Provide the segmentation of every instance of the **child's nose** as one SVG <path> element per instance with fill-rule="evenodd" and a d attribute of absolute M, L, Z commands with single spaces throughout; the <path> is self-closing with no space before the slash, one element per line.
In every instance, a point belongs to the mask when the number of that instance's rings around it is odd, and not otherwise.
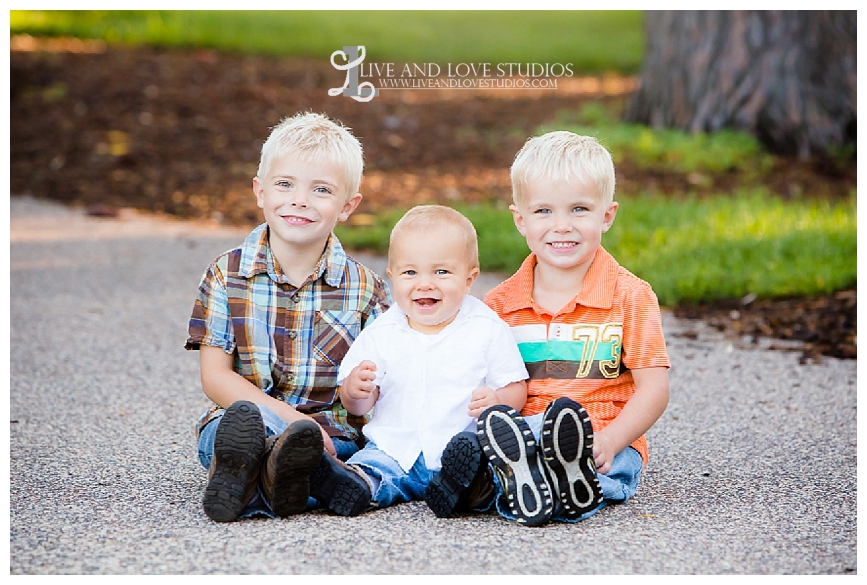
<path fill-rule="evenodd" d="M 290 204 L 301 207 L 306 207 L 308 200 L 307 193 L 301 189 L 295 189 L 289 196 L 289 200 Z"/>
<path fill-rule="evenodd" d="M 567 231 L 571 231 L 571 224 L 568 216 L 559 214 L 555 216 L 555 231 L 562 232 Z"/>

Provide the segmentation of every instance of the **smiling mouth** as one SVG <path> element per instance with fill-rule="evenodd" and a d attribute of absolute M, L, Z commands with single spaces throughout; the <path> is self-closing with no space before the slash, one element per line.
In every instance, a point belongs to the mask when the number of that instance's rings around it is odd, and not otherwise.
<path fill-rule="evenodd" d="M 298 216 L 291 215 L 287 216 L 281 216 L 283 221 L 291 225 L 305 225 L 309 224 L 313 222 L 313 220 L 304 217 Z"/>
<path fill-rule="evenodd" d="M 550 242 L 547 244 L 555 249 L 567 249 L 575 247 L 578 245 L 577 242 Z"/>
<path fill-rule="evenodd" d="M 413 302 L 418 305 L 424 308 L 429 308 L 434 306 L 440 302 L 440 299 L 428 298 L 421 298 L 417 299 L 414 299 Z"/>

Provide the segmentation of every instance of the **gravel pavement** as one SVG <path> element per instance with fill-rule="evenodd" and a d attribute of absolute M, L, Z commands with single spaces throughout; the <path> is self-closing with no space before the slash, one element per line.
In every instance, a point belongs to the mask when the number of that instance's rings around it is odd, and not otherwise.
<path fill-rule="evenodd" d="M 678 321 L 666 312 L 664 326 L 672 365 L 670 406 L 648 435 L 651 459 L 636 496 L 627 504 L 608 508 L 580 524 L 524 528 L 491 515 L 439 520 L 419 501 L 347 519 L 318 512 L 280 520 L 250 520 L 227 524 L 209 522 L 200 506 L 207 473 L 197 462 L 193 423 L 209 404 L 199 387 L 197 353 L 183 350 L 187 322 L 201 273 L 215 256 L 240 242 L 246 232 L 124 213 L 116 219 L 87 217 L 80 211 L 23 197 L 11 198 L 10 347 L 10 574 L 429 573 L 578 574 L 582 573 L 769 574 L 843 574 L 856 572 L 856 362 L 826 358 L 817 364 L 798 365 L 798 352 L 774 351 L 728 339 L 700 323 Z M 485 274 L 475 293 L 482 294 L 501 279 Z M 384 260 L 357 255 L 379 272 Z"/>

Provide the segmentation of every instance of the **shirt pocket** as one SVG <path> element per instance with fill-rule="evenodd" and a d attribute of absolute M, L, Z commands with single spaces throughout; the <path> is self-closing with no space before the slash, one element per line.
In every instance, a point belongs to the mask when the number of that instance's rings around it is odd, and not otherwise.
<path fill-rule="evenodd" d="M 346 354 L 349 348 L 361 331 L 361 313 L 357 311 L 338 311 L 322 310 L 315 313 L 313 325 L 313 352 L 315 361 L 321 364 L 329 364 L 333 366 L 338 366 Z"/>

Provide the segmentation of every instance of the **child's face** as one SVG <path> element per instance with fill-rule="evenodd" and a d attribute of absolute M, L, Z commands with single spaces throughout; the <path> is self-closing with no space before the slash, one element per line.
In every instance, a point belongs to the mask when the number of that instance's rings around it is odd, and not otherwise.
<path fill-rule="evenodd" d="M 526 238 L 529 248 L 537 257 L 539 263 L 563 270 L 588 268 L 601 241 L 602 234 L 608 231 L 615 218 L 618 203 L 603 204 L 598 188 L 591 181 L 556 183 L 546 180 L 536 180 L 525 185 L 523 204 L 510 206 L 517 229 Z"/>
<path fill-rule="evenodd" d="M 479 272 L 478 268 L 470 266 L 462 239 L 456 236 L 457 227 L 418 233 L 405 233 L 398 237 L 392 250 L 390 264 L 387 272 L 393 283 L 393 291 L 396 302 L 408 317 L 410 327 L 423 333 L 431 335 L 438 333 L 454 320 L 461 306 L 464 295 L 468 294 L 473 283 Z"/>
<path fill-rule="evenodd" d="M 362 196 L 358 192 L 347 199 L 347 187 L 343 172 L 339 166 L 327 161 L 311 161 L 299 158 L 291 153 L 275 158 L 272 162 L 265 178 L 253 178 L 253 189 L 258 205 L 262 210 L 271 232 L 272 246 L 275 238 L 283 245 L 295 250 L 324 247 L 325 242 L 338 221 L 345 221 L 359 204 Z"/>

